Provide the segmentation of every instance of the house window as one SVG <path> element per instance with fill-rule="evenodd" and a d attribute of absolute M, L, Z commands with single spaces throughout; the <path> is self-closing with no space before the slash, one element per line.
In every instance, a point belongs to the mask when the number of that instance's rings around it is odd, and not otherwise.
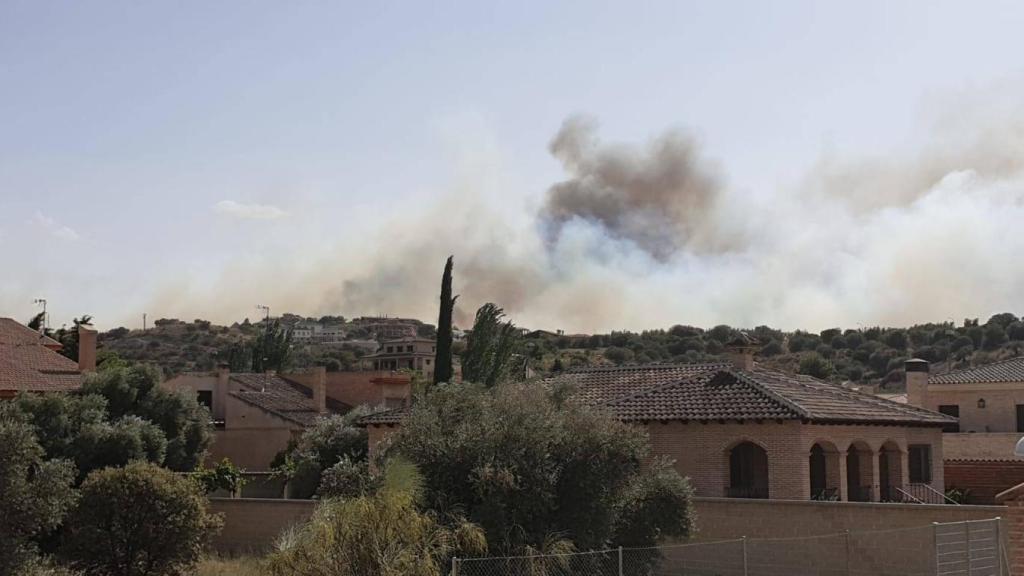
<path fill-rule="evenodd" d="M 937 410 L 942 414 L 958 418 L 960 415 L 958 405 L 940 405 Z M 949 424 L 943 427 L 943 432 L 952 433 L 956 433 L 960 432 L 959 422 L 955 424 Z M 1018 427 L 1021 421 L 1020 418 L 1020 406 L 1018 406 Z"/>
<path fill-rule="evenodd" d="M 413 352 L 413 346 L 409 345 L 410 346 L 406 346 L 406 351 L 409 352 Z"/>
<path fill-rule="evenodd" d="M 926 484 L 931 482 L 932 478 L 931 469 L 932 471 L 931 449 L 931 445 L 910 445 L 908 448 L 909 472 L 909 479 L 912 484 Z"/>
<path fill-rule="evenodd" d="M 388 353 L 392 353 L 393 351 L 393 347 L 390 346 L 386 348 L 386 352 Z"/>
<path fill-rule="evenodd" d="M 1024 405 L 1016 405 L 1016 428 L 1017 432 L 1024 432 Z"/>
<path fill-rule="evenodd" d="M 213 404 L 213 392 L 208 390 L 201 390 L 197 392 L 197 399 L 198 403 L 204 406 L 212 412 Z"/>

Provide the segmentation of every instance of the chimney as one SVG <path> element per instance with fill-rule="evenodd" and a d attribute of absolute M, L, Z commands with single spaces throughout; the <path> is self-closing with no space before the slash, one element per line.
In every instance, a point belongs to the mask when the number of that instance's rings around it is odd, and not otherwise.
<path fill-rule="evenodd" d="M 408 375 L 400 374 L 392 374 L 392 375 L 373 378 L 371 382 L 381 387 L 381 400 L 383 405 L 388 408 L 401 408 L 408 404 L 411 393 L 411 379 Z"/>
<path fill-rule="evenodd" d="M 739 332 L 736 337 L 725 345 L 726 355 L 734 368 L 738 370 L 747 371 L 753 370 L 754 366 L 754 354 L 760 347 L 757 340 L 742 332 Z"/>
<path fill-rule="evenodd" d="M 905 379 L 907 398 L 908 404 L 920 407 L 928 408 L 929 401 L 927 388 L 929 376 L 929 363 L 925 360 L 915 358 L 905 361 Z"/>
<path fill-rule="evenodd" d="M 96 369 L 97 345 L 97 331 L 87 324 L 78 324 L 78 331 L 79 342 L 78 357 L 79 370 L 83 372 L 94 372 Z"/>
<path fill-rule="evenodd" d="M 319 414 L 327 414 L 326 399 L 326 367 L 321 366 L 314 368 L 313 395 L 314 404 Z"/>
<path fill-rule="evenodd" d="M 214 388 L 212 416 L 214 421 L 224 422 L 226 418 L 226 406 L 229 387 L 230 371 L 227 363 L 221 363 L 217 365 L 216 376 L 216 380 Z"/>

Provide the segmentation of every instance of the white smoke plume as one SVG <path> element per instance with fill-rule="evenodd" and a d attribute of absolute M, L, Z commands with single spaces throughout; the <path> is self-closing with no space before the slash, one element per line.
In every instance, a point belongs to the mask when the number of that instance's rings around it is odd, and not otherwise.
<path fill-rule="evenodd" d="M 441 271 L 447 254 L 455 254 L 455 288 L 460 297 L 456 323 L 466 327 L 476 307 L 489 300 L 503 306 L 520 325 L 579 332 L 666 327 L 678 323 L 820 329 L 832 326 L 897 325 L 981 316 L 1002 311 L 1024 312 L 1024 266 L 1018 262 L 1024 251 L 1024 179 L 1021 123 L 1002 122 L 994 129 L 982 125 L 908 158 L 843 162 L 823 160 L 799 186 L 753 197 L 729 188 L 687 135 L 673 131 L 640 146 L 600 143 L 594 123 L 570 118 L 551 142 L 551 152 L 562 164 L 569 178 L 551 186 L 539 207 L 509 205 L 507 190 L 480 196 L 480 182 L 467 182 L 423 211 L 403 215 L 356 245 L 346 242 L 301 265 L 281 261 L 227 270 L 221 280 L 202 290 L 189 285 L 169 287 L 150 306 L 152 314 L 232 320 L 253 314 L 250 302 L 268 302 L 275 310 L 311 314 L 395 314 L 435 321 Z"/>

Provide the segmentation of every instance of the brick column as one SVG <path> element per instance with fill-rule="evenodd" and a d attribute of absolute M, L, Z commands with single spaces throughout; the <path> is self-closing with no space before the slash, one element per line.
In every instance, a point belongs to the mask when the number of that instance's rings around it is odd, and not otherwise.
<path fill-rule="evenodd" d="M 840 495 L 839 499 L 842 501 L 849 501 L 849 491 L 847 475 L 847 455 L 845 451 L 840 451 L 838 455 L 840 484 Z"/>
<path fill-rule="evenodd" d="M 866 475 L 862 467 L 861 472 L 864 477 L 870 478 L 871 494 L 871 500 L 878 503 L 881 499 L 881 487 L 880 470 L 878 461 L 880 452 L 870 449 L 868 459 L 870 470 Z M 860 464 L 863 468 L 864 462 L 863 457 Z"/>

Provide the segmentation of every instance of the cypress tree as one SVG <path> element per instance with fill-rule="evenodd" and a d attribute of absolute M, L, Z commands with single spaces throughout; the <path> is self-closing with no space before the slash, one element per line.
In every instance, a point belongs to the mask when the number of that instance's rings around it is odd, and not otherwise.
<path fill-rule="evenodd" d="M 434 378 L 434 384 L 452 381 L 453 372 L 452 357 L 452 318 L 455 302 L 458 296 L 452 296 L 452 279 L 453 257 L 449 255 L 444 269 L 441 287 L 439 316 L 437 330 Z"/>

